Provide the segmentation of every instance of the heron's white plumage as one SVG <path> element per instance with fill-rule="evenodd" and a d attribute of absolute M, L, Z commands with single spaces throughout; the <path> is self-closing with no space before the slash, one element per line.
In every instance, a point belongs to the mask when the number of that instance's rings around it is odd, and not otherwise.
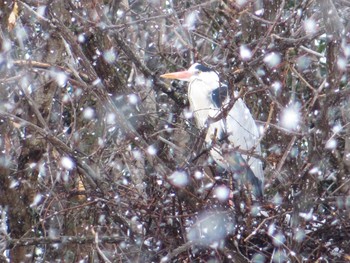
<path fill-rule="evenodd" d="M 228 104 L 230 100 L 229 96 L 226 96 L 224 101 L 220 102 L 214 101 L 213 91 L 221 87 L 218 74 L 214 71 L 207 68 L 195 62 L 187 71 L 166 74 L 161 76 L 168 78 L 176 78 L 182 80 L 189 81 L 188 96 L 190 107 L 193 112 L 196 124 L 199 129 L 208 128 L 205 141 L 210 144 L 214 138 L 218 142 L 221 135 L 226 134 L 231 145 L 247 151 L 254 149 L 255 153 L 261 155 L 261 148 L 259 142 L 259 133 L 255 122 L 249 110 L 241 98 L 238 98 L 229 112 L 226 118 L 213 122 L 207 120 L 213 119 L 220 113 L 224 105 Z M 263 191 L 263 184 L 264 176 L 262 167 L 262 163 L 259 159 L 242 154 L 235 153 L 229 154 L 224 153 L 215 143 L 210 153 L 217 164 L 224 169 L 233 171 L 234 173 L 240 170 L 241 165 L 244 169 L 244 173 L 250 173 L 246 177 L 257 188 L 262 188 L 255 191 L 256 195 L 261 195 Z"/>

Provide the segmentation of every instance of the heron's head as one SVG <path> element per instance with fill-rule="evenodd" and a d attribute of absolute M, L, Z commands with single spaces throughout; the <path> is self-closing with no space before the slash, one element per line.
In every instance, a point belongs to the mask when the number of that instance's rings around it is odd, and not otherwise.
<path fill-rule="evenodd" d="M 194 63 L 188 70 L 184 71 L 175 72 L 171 73 L 167 73 L 160 76 L 160 77 L 170 79 L 175 79 L 179 80 L 193 82 L 191 81 L 197 80 L 205 82 L 206 84 L 215 88 L 218 86 L 219 81 L 219 77 L 217 73 L 213 70 L 201 64 L 197 63 Z"/>

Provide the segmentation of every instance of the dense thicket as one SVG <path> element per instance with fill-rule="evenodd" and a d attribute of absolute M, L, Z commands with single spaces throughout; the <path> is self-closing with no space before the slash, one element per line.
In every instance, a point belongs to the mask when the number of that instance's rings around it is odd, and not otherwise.
<path fill-rule="evenodd" d="M 280 0 L 192 1 L 180 0 L 90 1 L 12 0 L 1 2 L 0 69 L 0 206 L 1 222 L 0 247 L 3 261 L 20 262 L 232 262 L 305 262 L 343 262 L 350 259 L 349 190 L 350 157 L 349 64 L 349 0 Z M 200 62 L 216 70 L 231 87 L 231 97 L 236 89 L 252 111 L 260 128 L 265 176 L 265 195 L 263 200 L 254 200 L 248 189 L 237 189 L 230 173 L 218 173 L 203 141 L 205 131 L 198 131 L 189 115 L 185 84 L 177 81 L 164 83 L 158 76 L 163 73 L 187 68 L 194 62 Z M 228 187 L 233 191 L 227 201 L 217 197 Z M 187 178 L 188 185 L 177 184 L 179 178 Z"/>

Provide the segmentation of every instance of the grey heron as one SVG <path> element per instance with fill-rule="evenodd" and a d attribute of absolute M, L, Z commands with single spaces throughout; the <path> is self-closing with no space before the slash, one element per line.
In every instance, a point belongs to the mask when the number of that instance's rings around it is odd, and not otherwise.
<path fill-rule="evenodd" d="M 254 149 L 257 154 L 261 155 L 261 149 L 259 141 L 259 134 L 257 126 L 249 110 L 242 99 L 238 98 L 226 116 L 216 121 L 215 117 L 222 112 L 224 106 L 229 103 L 228 86 L 220 82 L 218 74 L 213 70 L 196 62 L 188 70 L 164 74 L 159 77 L 170 79 L 175 79 L 189 82 L 188 91 L 188 96 L 190 108 L 193 113 L 196 125 L 200 129 L 207 128 L 207 133 L 204 140 L 211 146 L 210 154 L 219 167 L 225 170 L 232 172 L 237 179 L 244 183 L 249 182 L 251 185 L 254 196 L 259 197 L 263 196 L 263 188 L 264 176 L 262 167 L 262 163 L 259 159 L 240 153 L 236 150 L 226 152 L 222 150 L 216 142 L 227 138 L 229 144 L 240 149 L 247 151 Z"/>

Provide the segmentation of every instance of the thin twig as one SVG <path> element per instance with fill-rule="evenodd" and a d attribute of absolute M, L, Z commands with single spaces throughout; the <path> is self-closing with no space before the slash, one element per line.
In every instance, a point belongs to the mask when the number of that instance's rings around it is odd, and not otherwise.
<path fill-rule="evenodd" d="M 95 229 L 91 228 L 92 232 L 95 236 L 95 240 L 94 241 L 96 249 L 98 253 L 105 262 L 110 263 L 112 262 L 107 258 L 107 257 L 102 251 L 99 246 L 100 241 L 99 243 L 98 233 L 93 230 Z"/>
<path fill-rule="evenodd" d="M 285 4 L 285 0 L 282 0 L 282 1 L 281 5 L 277 14 L 274 22 L 269 28 L 264 37 L 261 39 L 252 52 L 252 57 L 254 56 L 257 51 L 257 50 L 261 49 L 261 48 L 263 44 L 271 34 L 271 33 L 274 29 L 278 23 L 278 21 L 281 17 L 283 13 L 282 11 L 283 11 Z"/>
<path fill-rule="evenodd" d="M 312 92 L 314 92 L 315 94 L 316 90 L 311 84 L 309 84 L 305 78 L 292 66 L 290 68 L 298 77 L 299 78 L 304 82 L 306 86 L 312 90 Z"/>
<path fill-rule="evenodd" d="M 301 49 L 309 53 L 310 54 L 314 55 L 318 57 L 322 58 L 326 57 L 324 55 L 320 53 L 310 49 L 304 46 L 300 46 Z"/>
<path fill-rule="evenodd" d="M 9 249 L 15 246 L 30 246 L 34 245 L 57 244 L 92 244 L 96 242 L 96 236 L 59 236 L 57 237 L 26 238 L 16 239 L 6 239 L 6 248 Z M 124 242 L 127 239 L 124 237 L 108 235 L 110 236 L 106 236 L 98 237 L 97 241 L 100 243 L 110 243 L 112 244 Z"/>
<path fill-rule="evenodd" d="M 244 240 L 244 242 L 248 242 L 255 234 L 256 236 L 257 231 L 264 226 L 267 221 L 270 220 L 274 219 L 275 218 L 281 216 L 279 215 L 274 215 L 276 216 L 272 216 L 264 219 L 254 230 L 255 231 L 251 231 L 253 232 L 247 236 Z"/>
<path fill-rule="evenodd" d="M 290 141 L 281 159 L 280 160 L 280 161 L 277 166 L 276 171 L 279 175 L 280 173 L 280 172 L 290 152 L 295 142 L 297 137 L 295 136 L 293 136 Z M 284 182 L 284 179 L 283 180 Z"/>

